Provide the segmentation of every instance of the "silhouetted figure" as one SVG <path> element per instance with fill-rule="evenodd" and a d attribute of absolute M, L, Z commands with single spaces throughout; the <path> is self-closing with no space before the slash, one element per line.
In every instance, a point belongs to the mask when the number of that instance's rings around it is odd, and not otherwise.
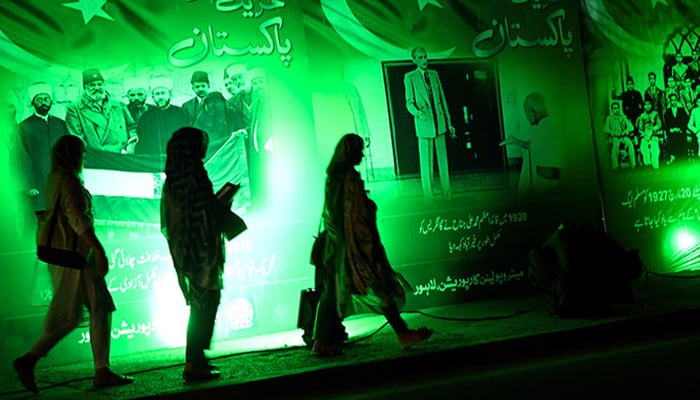
<path fill-rule="evenodd" d="M 230 203 L 221 203 L 216 197 L 203 163 L 209 140 L 206 132 L 192 127 L 184 127 L 174 133 L 167 145 L 166 180 L 163 189 L 161 212 L 162 231 L 166 237 L 181 290 L 190 309 L 190 314 L 187 328 L 186 363 L 182 378 L 189 381 L 216 379 L 221 373 L 210 365 L 204 353 L 210 346 L 223 283 L 222 275 L 225 258 L 222 234 L 222 214 L 230 210 Z"/>
<path fill-rule="evenodd" d="M 133 378 L 112 372 L 109 367 L 111 320 L 111 313 L 116 309 L 104 277 L 108 271 L 108 264 L 104 248 L 95 234 L 93 223 L 93 214 L 90 195 L 83 185 L 80 176 L 83 166 L 85 147 L 84 142 L 76 136 L 66 135 L 58 140 L 52 149 L 51 156 L 51 171 L 48 178 L 46 194 L 46 207 L 51 210 L 55 205 L 60 218 L 64 218 L 79 237 L 77 250 L 85 256 L 87 261 L 85 268 L 80 270 L 49 264 L 48 268 L 53 282 L 53 297 L 45 321 L 44 333 L 28 353 L 14 360 L 13 366 L 25 388 L 37 394 L 38 390 L 34 378 L 34 368 L 39 358 L 44 357 L 54 346 L 77 326 L 82 317 L 82 312 L 86 308 L 89 313 L 89 332 L 95 370 L 94 386 L 99 388 L 127 384 L 133 382 Z"/>
<path fill-rule="evenodd" d="M 338 336 L 340 322 L 342 317 L 365 310 L 353 308 L 352 296 L 358 297 L 365 308 L 384 315 L 398 336 L 399 343 L 405 348 L 429 338 L 433 331 L 424 327 L 411 331 L 400 315 L 399 307 L 405 303 L 405 287 L 410 287 L 403 277 L 394 271 L 388 260 L 376 226 L 376 204 L 367 196 L 362 179 L 355 168 L 363 158 L 364 139 L 355 134 L 347 134 L 339 141 L 327 170 L 323 223 L 328 236 L 323 253 L 323 259 L 327 269 L 321 276 L 323 282 L 317 312 L 313 351 L 320 356 L 329 357 L 342 353 Z"/>

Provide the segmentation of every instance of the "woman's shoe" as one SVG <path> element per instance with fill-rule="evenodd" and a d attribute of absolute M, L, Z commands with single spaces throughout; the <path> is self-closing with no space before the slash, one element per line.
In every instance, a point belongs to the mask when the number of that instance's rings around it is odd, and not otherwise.
<path fill-rule="evenodd" d="M 35 382 L 34 369 L 37 361 L 36 357 L 28 353 L 28 354 L 17 358 L 12 362 L 13 367 L 17 374 L 20 381 L 25 388 L 33 393 L 38 394 L 39 392 L 38 388 Z"/>
<path fill-rule="evenodd" d="M 188 382 L 195 382 L 211 380 L 219 378 L 221 376 L 221 372 L 217 369 L 211 365 L 207 365 L 203 367 L 196 367 L 193 363 L 187 362 L 184 370 L 182 374 L 183 379 Z"/>
<path fill-rule="evenodd" d="M 398 334 L 398 340 L 405 350 L 406 349 L 417 343 L 418 343 L 427 339 L 434 333 L 434 331 L 425 327 L 421 327 L 415 330 L 409 330 Z"/>
<path fill-rule="evenodd" d="M 334 357 L 342 354 L 342 350 L 340 347 L 329 344 L 325 342 L 319 340 L 315 340 L 312 350 L 317 356 L 322 357 Z"/>
<path fill-rule="evenodd" d="M 102 388 L 125 385 L 130 384 L 134 382 L 134 378 L 129 376 L 116 373 L 112 371 L 107 367 L 97 370 L 93 379 L 93 384 L 95 388 Z"/>

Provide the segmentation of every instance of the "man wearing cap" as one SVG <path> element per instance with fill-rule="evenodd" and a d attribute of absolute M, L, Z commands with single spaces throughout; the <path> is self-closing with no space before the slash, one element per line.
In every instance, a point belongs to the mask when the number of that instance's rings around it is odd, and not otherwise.
<path fill-rule="evenodd" d="M 104 86 L 104 80 L 99 70 L 95 69 L 88 69 L 83 72 L 83 95 L 79 100 L 67 108 L 66 117 L 66 124 L 69 133 L 81 137 L 88 147 L 110 152 L 126 154 L 133 154 L 134 148 L 138 138 L 136 131 L 136 124 L 123 103 L 111 100 Z"/>
<path fill-rule="evenodd" d="M 200 117 L 203 110 L 203 106 L 202 103 L 209 93 L 210 88 L 210 84 L 207 72 L 203 71 L 196 71 L 192 73 L 191 81 L 192 89 L 195 94 L 193 98 L 185 102 L 182 107 L 187 113 L 189 117 L 189 126 L 195 126 L 195 121 Z"/>
<path fill-rule="evenodd" d="M 50 170 L 50 153 L 51 149 L 58 139 L 68 133 L 64 120 L 49 114 L 52 106 L 52 89 L 50 84 L 39 82 L 31 85 L 28 89 L 28 96 L 35 111 L 32 115 L 23 120 L 19 125 L 20 137 L 27 156 L 28 168 L 29 168 L 27 181 L 28 187 L 25 192 L 32 200 L 32 204 L 34 211 L 45 209 L 44 189 Z"/>
<path fill-rule="evenodd" d="M 136 154 L 165 154 L 168 140 L 177 129 L 187 126 L 189 121 L 188 116 L 184 109 L 171 104 L 172 91 L 173 85 L 172 79 L 164 76 L 155 76 L 150 82 L 151 96 L 156 105 L 147 109 L 139 120 L 137 129 L 139 140 L 135 150 Z"/>
<path fill-rule="evenodd" d="M 125 81 L 124 86 L 128 102 L 127 108 L 134 122 L 138 124 L 140 116 L 150 107 L 147 103 L 146 105 L 148 83 L 144 79 L 138 78 L 130 78 Z"/>

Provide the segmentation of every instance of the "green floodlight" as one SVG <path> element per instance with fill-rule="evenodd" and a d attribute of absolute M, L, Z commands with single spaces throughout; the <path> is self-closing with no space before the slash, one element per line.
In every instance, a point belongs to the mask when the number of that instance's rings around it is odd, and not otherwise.
<path fill-rule="evenodd" d="M 156 334 L 163 346 L 172 347 L 180 347 L 186 345 L 186 332 L 190 308 L 186 305 L 176 281 L 172 282 L 163 282 L 157 286 L 153 298 L 152 306 L 153 324 L 155 328 Z"/>
<path fill-rule="evenodd" d="M 663 244 L 663 249 L 664 259 L 667 260 L 669 266 L 668 271 L 676 273 L 692 271 L 700 269 L 700 244 L 698 232 L 690 226 L 684 226 L 675 228 L 669 230 L 666 236 L 666 239 Z"/>

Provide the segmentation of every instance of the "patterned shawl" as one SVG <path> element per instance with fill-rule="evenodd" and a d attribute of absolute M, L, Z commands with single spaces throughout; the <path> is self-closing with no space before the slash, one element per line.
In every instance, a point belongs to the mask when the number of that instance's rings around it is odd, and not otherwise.
<path fill-rule="evenodd" d="M 332 253 L 336 255 L 335 264 L 341 267 L 336 272 L 340 274 L 339 302 L 346 302 L 350 294 L 376 297 L 378 301 L 363 299 L 364 305 L 371 305 L 372 311 L 379 311 L 376 306 L 382 306 L 393 303 L 400 305 L 405 302 L 405 288 L 410 287 L 400 274 L 396 273 L 391 266 L 380 239 L 376 223 L 376 204 L 367 196 L 362 179 L 354 167 L 359 161 L 357 151 L 361 156 L 362 140 L 358 135 L 350 134 L 343 137 L 327 170 L 326 191 L 326 206 L 324 212 L 324 225 L 333 243 L 342 248 L 333 249 Z M 346 307 L 341 305 L 341 311 Z"/>
<path fill-rule="evenodd" d="M 217 290 L 222 289 L 222 277 L 224 257 L 223 243 L 216 216 L 217 206 L 211 182 L 207 174 L 202 161 L 208 142 L 208 137 L 205 132 L 195 128 L 187 127 L 175 132 L 167 145 L 166 176 L 161 203 L 161 224 L 169 245 L 175 269 L 189 278 L 190 282 L 204 289 Z"/>

